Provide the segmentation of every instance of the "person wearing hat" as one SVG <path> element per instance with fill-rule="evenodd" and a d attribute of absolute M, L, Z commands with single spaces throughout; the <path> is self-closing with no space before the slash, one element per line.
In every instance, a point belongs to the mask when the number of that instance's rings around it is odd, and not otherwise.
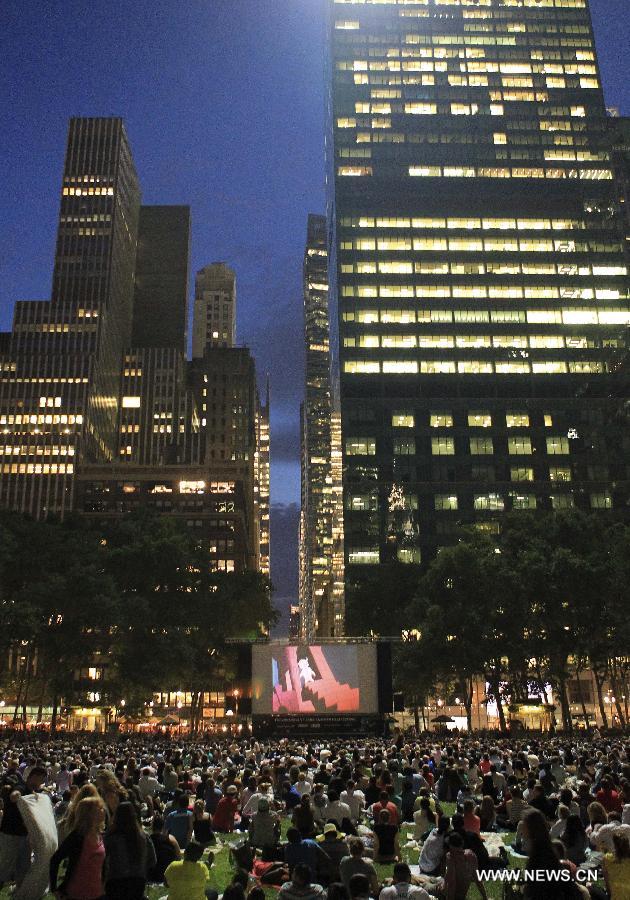
<path fill-rule="evenodd" d="M 271 811 L 269 801 L 267 797 L 261 797 L 258 801 L 258 807 L 251 819 L 249 830 L 250 843 L 253 847 L 260 848 L 263 852 L 268 851 L 277 846 L 280 836 L 281 827 L 279 817 L 275 812 Z"/>
<path fill-rule="evenodd" d="M 335 882 L 341 880 L 340 873 L 340 864 L 342 859 L 349 854 L 348 844 L 345 839 L 345 835 L 338 831 L 335 821 L 325 823 L 322 836 L 318 836 L 317 840 L 329 859 L 327 878 L 327 883 Z"/>
<path fill-rule="evenodd" d="M 213 828 L 214 832 L 230 833 L 234 832 L 235 820 L 238 810 L 238 790 L 236 786 L 232 784 L 227 787 L 224 795 L 218 803 L 213 818 Z"/>

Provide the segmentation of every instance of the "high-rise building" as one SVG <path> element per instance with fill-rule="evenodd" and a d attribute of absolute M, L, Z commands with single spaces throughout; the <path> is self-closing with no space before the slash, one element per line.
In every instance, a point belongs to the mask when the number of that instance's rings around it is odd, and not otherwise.
<path fill-rule="evenodd" d="M 133 347 L 176 348 L 184 357 L 187 352 L 188 324 L 188 289 L 191 223 L 189 206 L 140 206 L 133 314 L 133 325 L 131 343 Z"/>
<path fill-rule="evenodd" d="M 264 575 L 270 576 L 270 426 L 270 398 L 269 379 L 267 379 L 265 402 L 257 400 L 254 480 L 255 505 L 257 509 L 257 516 L 259 532 L 258 542 L 259 546 L 259 569 Z"/>
<path fill-rule="evenodd" d="M 301 450 L 300 591 L 301 627 L 304 638 L 310 640 L 316 636 L 335 637 L 344 634 L 343 577 L 336 577 L 333 561 L 335 545 L 339 546 L 341 524 L 337 501 L 340 491 L 335 491 L 332 460 L 333 446 L 333 402 L 331 381 L 330 338 L 328 303 L 328 259 L 326 218 L 309 214 L 304 262 L 303 304 L 306 363 L 305 396 L 301 411 Z"/>
<path fill-rule="evenodd" d="M 53 513 L 63 514 L 72 507 L 76 466 L 79 461 L 108 461 L 116 455 L 119 379 L 124 350 L 130 343 L 140 190 L 123 122 L 117 118 L 75 118 L 70 121 L 64 171 L 51 301 L 17 302 L 8 355 L 10 363 L 0 382 L 0 426 L 4 439 L 0 457 L 0 504 L 37 516 Z"/>
<path fill-rule="evenodd" d="M 392 558 L 417 564 L 453 540 L 461 523 L 472 523 L 491 533 L 500 529 L 500 513 L 514 509 L 624 509 L 628 496 L 630 432 L 626 416 L 615 415 L 620 397 L 628 397 L 628 376 L 613 360 L 626 343 L 630 312 L 622 223 L 607 137 L 607 121 L 588 6 L 586 0 L 541 0 L 525 4 L 511 0 L 329 0 L 329 168 L 332 283 L 336 293 L 344 468 L 346 571 L 358 576 L 369 566 Z"/>
<path fill-rule="evenodd" d="M 197 272 L 195 283 L 195 293 L 193 323 L 193 358 L 202 358 L 207 347 L 228 348 L 234 347 L 236 342 L 236 277 L 234 271 L 221 261 L 209 265 Z"/>

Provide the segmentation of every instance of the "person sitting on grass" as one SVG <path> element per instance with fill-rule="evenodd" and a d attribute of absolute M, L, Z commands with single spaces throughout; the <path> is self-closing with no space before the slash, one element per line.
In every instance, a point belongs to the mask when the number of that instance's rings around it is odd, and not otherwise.
<path fill-rule="evenodd" d="M 379 863 L 389 863 L 398 861 L 400 858 L 399 835 L 398 826 L 392 823 L 390 817 L 389 809 L 381 809 L 378 821 L 373 827 L 373 832 L 376 838 L 375 855 L 375 861 Z"/>
<path fill-rule="evenodd" d="M 379 895 L 379 900 L 433 900 L 425 889 L 417 885 L 411 884 L 411 871 L 409 867 L 406 863 L 398 863 L 394 866 L 393 873 L 393 884 L 382 889 Z"/>
<path fill-rule="evenodd" d="M 476 855 L 472 850 L 464 849 L 464 841 L 460 834 L 454 832 L 449 835 L 448 842 L 448 850 L 446 854 L 446 866 L 444 880 L 444 892 L 445 900 L 466 900 L 471 885 L 475 884 L 483 900 L 487 900 L 487 895 L 485 887 L 478 875 L 478 864 Z"/>
<path fill-rule="evenodd" d="M 195 842 L 190 842 L 186 848 L 183 859 L 171 863 L 167 868 L 165 874 L 165 881 L 169 889 L 167 900 L 217 900 L 218 896 L 217 892 L 207 888 L 209 877 L 209 869 L 213 861 L 213 855 L 209 854 L 207 865 L 202 862 L 203 849 L 201 845 Z"/>
<path fill-rule="evenodd" d="M 357 837 L 352 837 L 348 842 L 350 851 L 350 855 L 345 857 L 341 860 L 340 867 L 341 880 L 349 891 L 352 877 L 356 875 L 364 875 L 368 880 L 368 887 L 372 894 L 376 895 L 379 886 L 378 877 L 374 864 L 371 859 L 364 856 L 365 846 L 364 841 Z"/>
<path fill-rule="evenodd" d="M 320 884 L 312 883 L 312 872 L 309 866 L 304 864 L 299 864 L 294 867 L 291 880 L 282 885 L 278 893 L 279 900 L 323 900 L 327 894 L 324 889 Z"/>

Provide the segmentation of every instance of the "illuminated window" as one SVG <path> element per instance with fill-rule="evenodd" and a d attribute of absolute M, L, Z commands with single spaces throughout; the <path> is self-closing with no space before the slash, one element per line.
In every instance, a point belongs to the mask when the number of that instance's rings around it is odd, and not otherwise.
<path fill-rule="evenodd" d="M 492 438 L 479 438 L 475 437 L 470 439 L 470 451 L 471 455 L 491 455 L 494 451 L 493 442 Z"/>
<path fill-rule="evenodd" d="M 430 427 L 453 427 L 453 418 L 452 414 L 444 412 L 432 412 L 430 415 Z"/>
<path fill-rule="evenodd" d="M 138 396 L 124 396 L 122 399 L 122 404 L 123 408 L 139 408 L 141 404 L 141 398 Z"/>
<path fill-rule="evenodd" d="M 493 493 L 488 494 L 480 494 L 474 495 L 474 508 L 477 510 L 489 510 L 500 511 L 504 510 L 504 501 L 501 495 Z"/>
<path fill-rule="evenodd" d="M 434 497 L 434 502 L 435 510 L 458 510 L 458 499 L 456 495 L 436 494 Z"/>
<path fill-rule="evenodd" d="M 547 454 L 552 455 L 560 455 L 569 454 L 570 451 L 568 438 L 563 436 L 554 436 L 546 438 L 546 442 Z"/>
<path fill-rule="evenodd" d="M 574 498 L 572 494 L 555 494 L 550 497 L 553 510 L 569 509 L 574 507 Z"/>
<path fill-rule="evenodd" d="M 514 510 L 525 509 L 527 510 L 532 509 L 536 509 L 537 503 L 535 495 L 529 494 L 519 494 L 513 492 L 509 494 L 512 501 L 512 506 Z"/>
<path fill-rule="evenodd" d="M 438 436 L 431 439 L 432 451 L 432 455 L 455 455 L 455 442 L 453 437 Z"/>
<path fill-rule="evenodd" d="M 529 481 L 534 481 L 534 470 L 530 467 L 510 467 L 510 480 L 514 482 Z"/>
<path fill-rule="evenodd" d="M 179 481 L 179 492 L 186 494 L 195 493 L 197 494 L 204 493 L 206 485 L 205 481 Z"/>
<path fill-rule="evenodd" d="M 415 425 L 415 418 L 413 413 L 405 412 L 394 412 L 392 415 L 392 427 L 398 427 L 413 428 Z"/>
<path fill-rule="evenodd" d="M 397 558 L 399 562 L 407 564 L 419 564 L 421 561 L 421 552 L 419 548 L 397 548 Z"/>
<path fill-rule="evenodd" d="M 508 437 L 508 451 L 510 455 L 531 455 L 532 451 L 531 438 L 524 436 L 520 436 L 516 437 Z"/>
<path fill-rule="evenodd" d="M 549 477 L 551 481 L 564 482 L 570 482 L 572 479 L 572 472 L 570 467 L 550 467 L 549 472 Z"/>
<path fill-rule="evenodd" d="M 491 427 L 492 423 L 492 418 L 490 412 L 480 411 L 473 411 L 468 413 L 468 425 L 472 427 Z"/>
<path fill-rule="evenodd" d="M 372 456 L 376 454 L 376 441 L 372 438 L 355 437 L 346 439 L 345 446 L 345 451 L 347 456 L 366 455 L 370 455 Z"/>
<path fill-rule="evenodd" d="M 350 549 L 348 555 L 348 563 L 351 565 L 378 565 L 380 561 L 380 553 L 377 547 L 372 549 Z"/>
<path fill-rule="evenodd" d="M 612 508 L 612 498 L 608 492 L 602 492 L 598 493 L 590 493 L 590 505 L 592 509 L 608 509 Z"/>
<path fill-rule="evenodd" d="M 528 413 L 508 412 L 506 415 L 506 424 L 508 428 L 515 427 L 529 427 L 530 421 Z"/>
<path fill-rule="evenodd" d="M 382 370 L 384 374 L 414 374 L 418 372 L 418 363 L 414 361 L 400 360 L 394 360 L 392 361 L 383 361 Z"/>
<path fill-rule="evenodd" d="M 402 456 L 415 455 L 416 451 L 416 447 L 415 440 L 411 439 L 410 440 L 394 441 L 393 446 L 393 451 L 394 455 Z"/>

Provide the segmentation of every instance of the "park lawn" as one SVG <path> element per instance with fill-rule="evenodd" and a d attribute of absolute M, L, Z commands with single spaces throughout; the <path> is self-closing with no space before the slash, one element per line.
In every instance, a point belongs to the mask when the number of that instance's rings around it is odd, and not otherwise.
<path fill-rule="evenodd" d="M 230 861 L 229 844 L 239 841 L 243 835 L 221 835 L 220 841 L 223 846 L 219 850 L 213 849 L 214 857 L 214 862 L 210 871 L 210 880 L 209 885 L 220 892 L 230 883 L 233 871 Z M 163 886 L 151 887 L 147 890 L 147 897 L 151 900 L 161 900 L 168 896 L 168 887 Z M 498 883 L 488 883 L 486 889 L 489 900 L 502 900 L 502 885 Z M 392 865 L 376 865 L 380 879 L 390 878 L 392 874 Z M 417 863 L 417 852 L 404 851 L 404 855 L 410 864 Z M 277 890 L 268 887 L 265 891 L 268 900 L 277 899 Z M 443 804 L 446 814 L 451 815 L 455 810 L 455 804 L 448 804 Z M 9 900 L 11 894 L 7 888 L 0 892 L 0 900 Z M 469 900 L 480 896 L 477 890 L 473 886 L 468 895 Z M 285 836 L 289 823 L 285 818 L 282 824 L 282 835 Z M 512 843 L 515 834 L 507 834 L 503 837 L 507 843 Z M 54 900 L 53 895 L 47 893 L 46 900 Z M 523 862 L 519 860 L 512 863 L 518 864 Z"/>

